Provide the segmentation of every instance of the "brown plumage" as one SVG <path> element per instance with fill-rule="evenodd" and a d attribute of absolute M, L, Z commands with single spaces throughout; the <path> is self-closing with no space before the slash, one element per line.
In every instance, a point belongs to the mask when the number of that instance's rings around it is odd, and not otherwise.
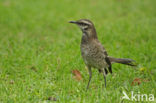
<path fill-rule="evenodd" d="M 85 19 L 80 19 L 82 20 L 74 21 L 70 21 L 70 23 L 73 23 L 78 25 L 82 31 L 83 35 L 82 34 L 81 45 L 81 54 L 84 61 L 88 69 L 89 73 L 89 81 L 87 87 L 88 90 L 89 86 L 92 77 L 92 73 L 91 69 L 92 67 L 98 69 L 100 73 L 101 72 L 102 72 L 104 77 L 105 83 L 105 88 L 106 86 L 106 75 L 108 72 L 112 73 L 112 68 L 111 64 L 114 63 L 119 63 L 133 66 L 133 60 L 129 59 L 124 59 L 109 57 L 105 49 L 99 41 L 97 35 L 96 30 L 93 23 L 89 20 Z"/>

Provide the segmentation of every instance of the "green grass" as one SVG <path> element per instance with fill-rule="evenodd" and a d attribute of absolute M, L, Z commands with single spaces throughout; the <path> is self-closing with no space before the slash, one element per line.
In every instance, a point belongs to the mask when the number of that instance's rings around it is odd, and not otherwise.
<path fill-rule="evenodd" d="M 50 97 L 56 98 L 55 102 L 62 103 L 117 103 L 121 102 L 121 98 L 123 95 L 122 91 L 125 91 L 130 97 L 131 91 L 140 92 L 140 94 L 154 94 L 156 103 L 156 10 L 156 0 L 78 0 L 60 0 L 62 1 L 54 0 L 0 0 L 0 103 L 33 103 L 54 102 L 47 100 Z M 89 76 L 88 72 L 85 68 L 85 65 L 80 54 L 80 49 L 81 31 L 74 25 L 69 24 L 68 21 L 81 19 L 82 18 L 86 18 L 92 20 L 96 27 L 99 39 L 106 49 L 110 56 L 126 58 L 131 58 L 137 61 L 139 65 L 135 68 L 118 64 L 113 64 L 113 75 L 109 74 L 107 77 L 107 88 L 102 88 L 104 83 L 103 76 L 99 74 L 97 70 L 93 70 L 93 77 L 90 85 L 90 89 L 86 92 L 86 88 Z M 72 70 L 78 69 L 81 73 L 83 80 L 78 81 L 73 78 Z M 143 82 L 139 85 L 131 86 L 132 81 L 136 78 L 148 79 L 148 82 Z M 143 67 L 147 69 L 143 73 L 139 69 Z M 125 100 L 125 103 L 130 103 L 135 101 Z"/>

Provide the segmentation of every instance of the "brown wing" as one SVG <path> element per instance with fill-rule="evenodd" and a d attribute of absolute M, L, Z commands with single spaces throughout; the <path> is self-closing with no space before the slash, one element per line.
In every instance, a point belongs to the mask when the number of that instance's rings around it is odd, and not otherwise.
<path fill-rule="evenodd" d="M 112 66 L 111 66 L 111 63 L 108 57 L 107 51 L 105 49 L 99 41 L 97 41 L 99 46 L 101 47 L 104 53 L 105 56 L 105 60 L 108 65 L 109 72 L 112 73 Z M 105 71 L 107 71 L 106 68 Z M 108 73 L 106 72 L 106 73 Z"/>

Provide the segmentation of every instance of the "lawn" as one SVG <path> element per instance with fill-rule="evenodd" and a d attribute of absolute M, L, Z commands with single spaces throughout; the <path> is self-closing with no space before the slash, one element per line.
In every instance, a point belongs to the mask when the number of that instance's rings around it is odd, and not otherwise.
<path fill-rule="evenodd" d="M 146 101 L 145 97 L 142 103 L 156 103 L 156 0 L 76 0 L 31 0 L 0 0 L 0 103 L 47 103 L 51 102 L 62 103 L 119 103 L 122 101 L 123 91 L 125 91 L 130 98 L 132 90 L 137 94 L 147 94 L 148 96 L 152 93 L 155 97 L 154 102 Z M 94 22 L 98 35 L 99 39 L 106 49 L 111 57 L 130 58 L 136 60 L 139 66 L 133 67 L 117 64 L 113 64 L 113 74 L 107 74 L 107 88 L 102 87 L 104 84 L 103 75 L 98 73 L 97 69 L 93 69 L 93 77 L 88 92 L 86 88 L 89 77 L 89 75 L 81 56 L 80 51 L 80 43 L 82 34 L 79 28 L 75 25 L 68 23 L 68 21 L 81 19 L 84 18 L 89 19 Z M 78 70 L 81 74 L 81 80 L 76 80 L 72 72 L 74 70 Z M 123 103 L 131 103 L 135 101 L 125 99 Z M 135 79 L 142 80 L 132 85 Z"/>

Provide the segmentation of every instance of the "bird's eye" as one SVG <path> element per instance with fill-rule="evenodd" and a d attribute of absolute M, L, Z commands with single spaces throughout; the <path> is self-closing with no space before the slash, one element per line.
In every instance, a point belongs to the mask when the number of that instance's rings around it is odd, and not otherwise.
<path fill-rule="evenodd" d="M 78 23 L 79 25 L 84 26 L 84 23 Z"/>
<path fill-rule="evenodd" d="M 86 26 L 88 24 L 82 23 L 81 24 L 82 26 Z"/>

